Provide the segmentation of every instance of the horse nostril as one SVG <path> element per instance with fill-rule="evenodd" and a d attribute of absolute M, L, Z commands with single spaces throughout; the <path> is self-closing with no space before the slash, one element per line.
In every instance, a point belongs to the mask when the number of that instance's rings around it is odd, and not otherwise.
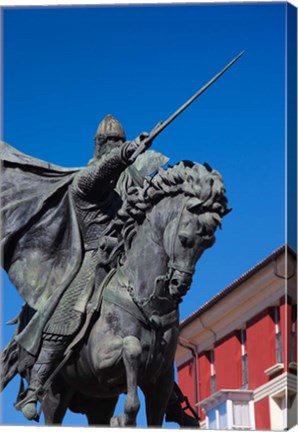
<path fill-rule="evenodd" d="M 185 233 L 179 233 L 178 236 L 179 239 L 182 245 L 182 246 L 186 247 L 188 243 L 189 239 L 189 236 Z"/>
<path fill-rule="evenodd" d="M 176 279 L 172 279 L 171 282 L 172 285 L 176 287 L 179 286 L 179 281 Z"/>

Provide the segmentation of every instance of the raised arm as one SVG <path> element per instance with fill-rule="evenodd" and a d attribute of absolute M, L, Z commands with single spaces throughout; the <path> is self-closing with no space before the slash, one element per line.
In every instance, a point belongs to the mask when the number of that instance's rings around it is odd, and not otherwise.
<path fill-rule="evenodd" d="M 84 199 L 88 199 L 104 197 L 115 185 L 121 173 L 134 161 L 130 159 L 132 155 L 138 147 L 140 142 L 139 137 L 136 140 L 124 143 L 123 145 L 112 150 L 109 153 L 98 160 L 96 160 L 77 174 L 74 183 L 74 187 L 77 194 Z"/>

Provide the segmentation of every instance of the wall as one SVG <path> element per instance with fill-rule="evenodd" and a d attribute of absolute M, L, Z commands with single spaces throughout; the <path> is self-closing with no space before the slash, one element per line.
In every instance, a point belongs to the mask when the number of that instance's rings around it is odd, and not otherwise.
<path fill-rule="evenodd" d="M 269 401 L 268 397 L 263 399 L 255 403 L 255 419 L 256 429 L 266 430 L 267 429 L 271 429 L 270 420 Z"/>
<path fill-rule="evenodd" d="M 187 396 L 192 407 L 195 409 L 195 405 L 194 378 L 194 366 L 192 358 L 191 360 L 185 363 L 178 368 L 178 384 L 183 393 L 183 394 Z"/>
<path fill-rule="evenodd" d="M 197 359 L 198 371 L 198 388 L 199 402 L 205 399 L 211 395 L 211 381 L 210 358 L 210 352 L 205 352 L 198 355 Z M 203 421 L 205 417 L 204 412 L 200 409 L 200 416 Z"/>
<path fill-rule="evenodd" d="M 246 343 L 248 360 L 248 389 L 255 389 L 269 381 L 269 377 L 263 372 L 267 369 L 276 364 L 275 343 L 275 335 L 274 312 L 274 308 L 268 308 L 247 323 L 246 333 L 247 337 Z"/>
<path fill-rule="evenodd" d="M 242 374 L 241 351 L 241 343 L 238 336 L 236 332 L 234 332 L 216 344 L 215 349 L 215 361 L 216 383 L 217 390 L 226 389 L 239 389 L 242 384 Z"/>

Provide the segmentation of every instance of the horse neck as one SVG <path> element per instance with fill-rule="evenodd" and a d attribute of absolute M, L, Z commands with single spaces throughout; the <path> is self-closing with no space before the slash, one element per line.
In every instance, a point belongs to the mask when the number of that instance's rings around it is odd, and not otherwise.
<path fill-rule="evenodd" d="M 160 201 L 150 212 L 140 227 L 133 241 L 122 270 L 129 276 L 130 283 L 134 290 L 134 294 L 137 298 L 142 300 L 147 299 L 153 292 L 155 288 L 156 277 L 163 276 L 167 273 L 169 258 L 165 251 L 163 243 L 163 235 L 167 225 L 176 217 L 181 206 L 181 198 L 177 197 L 167 197 Z"/>

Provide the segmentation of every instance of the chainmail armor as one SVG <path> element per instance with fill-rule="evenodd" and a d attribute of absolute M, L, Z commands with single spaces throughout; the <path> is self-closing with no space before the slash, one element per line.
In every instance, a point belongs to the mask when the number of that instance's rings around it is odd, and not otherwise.
<path fill-rule="evenodd" d="M 63 336 L 76 334 L 75 333 L 79 330 L 83 317 L 82 313 L 75 309 L 75 305 L 80 297 L 85 296 L 88 300 L 92 292 L 93 284 L 90 287 L 90 280 L 92 284 L 94 276 L 97 261 L 96 250 L 86 252 L 84 258 L 81 269 L 62 297 L 57 308 L 48 323 L 44 330 L 45 334 L 63 335 Z"/>
<path fill-rule="evenodd" d="M 84 312 L 76 309 L 76 303 L 81 300 L 85 305 L 92 294 L 94 277 L 98 258 L 97 254 L 98 242 L 104 230 L 121 206 L 121 200 L 118 194 L 114 190 L 115 185 L 121 173 L 128 164 L 123 149 L 127 152 L 127 144 L 122 148 L 115 148 L 107 155 L 93 162 L 77 174 L 71 187 L 73 199 L 84 245 L 85 252 L 80 270 L 72 282 L 63 295 L 56 309 L 44 330 L 44 337 L 46 340 L 53 339 L 53 335 L 67 336 L 74 335 L 80 328 L 83 318 Z"/>

